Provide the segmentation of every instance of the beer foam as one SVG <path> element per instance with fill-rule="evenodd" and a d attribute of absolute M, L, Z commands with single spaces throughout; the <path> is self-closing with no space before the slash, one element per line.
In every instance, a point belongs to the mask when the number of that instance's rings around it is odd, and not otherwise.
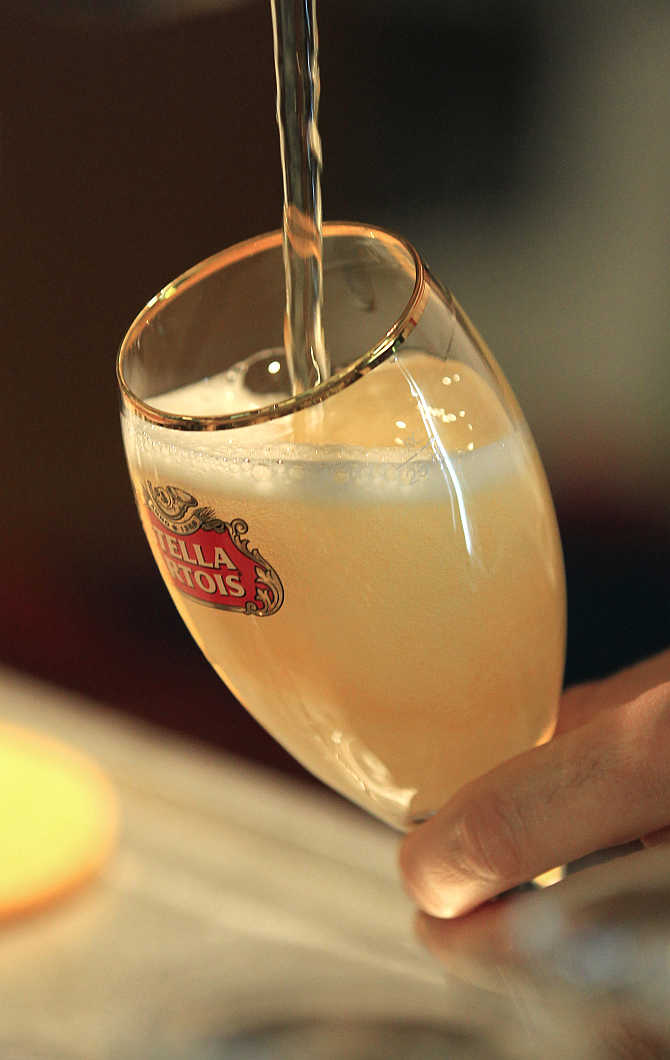
<path fill-rule="evenodd" d="M 340 446 L 374 451 L 388 449 L 383 462 L 403 460 L 390 454 L 421 450 L 427 438 L 439 438 L 440 447 L 449 452 L 470 452 L 502 437 L 512 426 L 500 400 L 487 381 L 471 367 L 413 350 L 393 357 L 319 405 L 260 424 L 231 431 L 212 432 L 206 440 L 207 448 L 240 445 L 254 448 L 287 444 L 302 446 Z M 276 388 L 263 390 L 263 381 L 269 385 L 282 368 L 282 362 L 269 351 L 262 351 L 227 371 L 149 399 L 149 404 L 164 412 L 198 417 L 231 414 L 270 405 L 289 395 Z M 252 390 L 246 382 L 253 377 L 257 386 Z"/>
<path fill-rule="evenodd" d="M 123 418 L 126 442 L 140 464 L 149 459 L 166 475 L 179 471 L 202 478 L 217 475 L 217 486 L 239 479 L 255 491 L 304 486 L 303 479 L 307 473 L 312 489 L 321 478 L 349 490 L 359 487 L 383 494 L 385 489 L 415 487 L 436 477 L 466 477 L 470 487 L 507 473 L 529 438 L 525 434 L 522 445 L 516 437 L 517 431 L 492 387 L 471 367 L 412 351 L 390 360 L 319 406 L 256 425 L 229 430 L 189 432 L 151 425 L 130 412 Z M 245 387 L 246 373 L 261 358 L 276 367 L 265 351 L 225 372 L 149 399 L 149 404 L 166 412 L 195 416 L 224 415 L 277 401 L 278 393 Z"/>

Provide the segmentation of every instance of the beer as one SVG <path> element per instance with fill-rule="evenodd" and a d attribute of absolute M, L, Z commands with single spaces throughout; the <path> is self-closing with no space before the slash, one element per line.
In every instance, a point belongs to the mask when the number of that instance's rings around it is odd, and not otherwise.
<path fill-rule="evenodd" d="M 123 419 L 126 450 L 144 528 L 161 574 L 189 630 L 215 669 L 259 722 L 315 775 L 372 813 L 401 830 L 431 814 L 465 782 L 552 735 L 561 683 L 564 645 L 564 597 L 561 553 L 547 484 L 526 426 L 509 413 L 492 379 L 468 365 L 409 350 L 391 359 L 324 403 L 319 417 L 308 410 L 235 431 L 187 432 L 151 425 L 126 406 Z M 220 375 L 151 399 L 152 407 L 195 415 L 231 412 L 266 400 L 245 390 L 245 364 Z"/>
<path fill-rule="evenodd" d="M 285 292 L 284 347 L 293 393 L 298 393 L 326 379 L 330 373 L 329 356 L 323 330 L 323 242 L 321 185 L 322 151 L 317 119 L 320 91 L 317 20 L 315 0 L 271 0 L 278 126 L 284 202 L 282 231 Z"/>

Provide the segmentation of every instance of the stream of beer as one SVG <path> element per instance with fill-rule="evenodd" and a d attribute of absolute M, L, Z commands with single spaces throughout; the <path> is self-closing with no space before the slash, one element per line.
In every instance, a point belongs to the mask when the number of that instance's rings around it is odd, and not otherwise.
<path fill-rule="evenodd" d="M 278 120 L 284 195 L 283 224 L 283 249 L 286 296 L 284 343 L 292 390 L 295 395 L 314 386 L 329 376 L 329 366 L 322 325 L 322 216 L 321 183 L 322 154 L 317 122 L 320 88 L 318 57 L 318 37 L 315 0 L 270 0 L 273 26 Z"/>

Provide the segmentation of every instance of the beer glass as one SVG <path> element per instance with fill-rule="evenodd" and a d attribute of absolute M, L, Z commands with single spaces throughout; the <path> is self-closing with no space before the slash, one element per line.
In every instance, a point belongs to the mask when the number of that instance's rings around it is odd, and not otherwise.
<path fill-rule="evenodd" d="M 553 507 L 542 468 L 527 426 L 501 371 L 453 296 L 438 283 L 409 243 L 380 229 L 350 222 L 324 225 L 324 331 L 332 368 L 330 376 L 311 389 L 292 396 L 283 345 L 284 287 L 281 232 L 263 235 L 214 255 L 169 284 L 141 311 L 124 339 L 118 359 L 125 450 L 140 517 L 157 566 L 186 625 L 214 668 L 256 719 L 314 775 L 401 831 L 429 816 L 465 782 L 552 735 L 562 679 L 565 613 L 562 557 Z"/>

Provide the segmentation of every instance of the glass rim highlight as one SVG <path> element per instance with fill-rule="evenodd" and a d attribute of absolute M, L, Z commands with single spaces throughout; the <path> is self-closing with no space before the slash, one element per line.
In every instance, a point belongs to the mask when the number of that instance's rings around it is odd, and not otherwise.
<path fill-rule="evenodd" d="M 323 226 L 324 239 L 361 236 L 395 246 L 406 252 L 415 269 L 413 290 L 403 310 L 379 340 L 364 353 L 317 385 L 300 393 L 261 407 L 222 415 L 197 416 L 167 412 L 149 404 L 134 393 L 126 378 L 127 363 L 132 354 L 132 344 L 139 334 L 160 312 L 165 302 L 179 295 L 209 276 L 241 260 L 281 247 L 282 231 L 276 230 L 238 243 L 203 260 L 166 285 L 139 312 L 122 341 L 116 363 L 117 380 L 122 397 L 138 416 L 155 425 L 183 431 L 219 431 L 251 426 L 289 415 L 318 404 L 349 386 L 390 357 L 406 340 L 419 322 L 428 296 L 425 268 L 418 253 L 408 240 L 377 226 L 353 222 L 326 222 Z"/>

